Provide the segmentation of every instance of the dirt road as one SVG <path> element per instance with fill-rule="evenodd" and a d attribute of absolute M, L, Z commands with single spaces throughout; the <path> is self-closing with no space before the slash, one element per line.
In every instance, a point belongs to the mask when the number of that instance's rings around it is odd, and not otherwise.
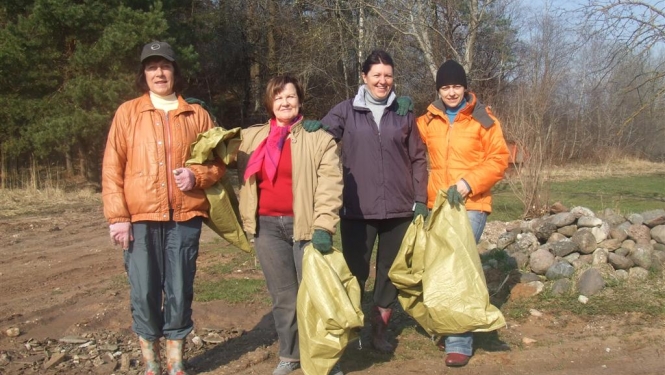
<path fill-rule="evenodd" d="M 71 347 L 56 341 L 67 336 L 96 338 L 99 343 L 109 341 L 132 358 L 128 373 L 138 373 L 135 339 L 130 329 L 128 293 L 120 251 L 110 245 L 100 205 L 88 202 L 48 208 L 36 214 L 0 218 L 0 330 L 0 374 L 59 374 L 120 373 L 120 357 L 109 356 L 103 361 L 67 352 L 61 363 L 44 370 L 44 362 L 55 354 Z M 665 319 L 630 315 L 618 317 L 596 316 L 589 318 L 543 312 L 543 316 L 509 321 L 509 326 L 498 334 L 511 350 L 494 352 L 480 346 L 468 366 L 451 370 L 443 365 L 443 354 L 412 326 L 392 333 L 398 345 L 394 356 L 388 357 L 368 349 L 358 350 L 354 344 L 344 355 L 341 365 L 346 374 L 550 374 L 620 375 L 629 374 L 665 374 Z M 275 364 L 276 343 L 269 306 L 264 303 L 245 305 L 230 305 L 220 301 L 194 304 L 194 315 L 197 333 L 207 330 L 218 332 L 222 340 L 197 347 L 191 344 L 187 355 L 191 374 L 270 374 Z M 199 266 L 222 261 L 210 250 L 215 242 L 213 232 L 204 230 Z M 3 332 L 12 327 L 21 331 L 19 337 L 9 337 Z M 536 341 L 530 344 L 523 343 L 525 337 Z"/>

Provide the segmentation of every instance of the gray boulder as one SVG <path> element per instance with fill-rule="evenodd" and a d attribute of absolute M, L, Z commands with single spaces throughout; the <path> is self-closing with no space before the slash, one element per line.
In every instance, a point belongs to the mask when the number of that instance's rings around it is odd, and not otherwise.
<path fill-rule="evenodd" d="M 557 232 L 567 237 L 571 237 L 576 233 L 578 229 L 577 225 L 568 225 L 558 229 Z"/>
<path fill-rule="evenodd" d="M 579 230 L 572 236 L 571 240 L 578 246 L 579 250 L 582 254 L 590 254 L 596 249 L 597 245 L 596 238 L 592 233 L 590 229 L 584 228 Z"/>
<path fill-rule="evenodd" d="M 559 228 L 573 224 L 576 220 L 576 216 L 570 212 L 563 212 L 550 216 L 552 217 L 549 217 L 548 221 L 555 225 Z"/>
<path fill-rule="evenodd" d="M 632 251 L 634 248 L 636 244 L 635 241 L 629 239 L 623 241 L 621 247 L 624 248 L 628 249 Z"/>
<path fill-rule="evenodd" d="M 558 227 L 550 222 L 547 221 L 543 221 L 534 227 L 534 233 L 537 239 L 542 243 L 546 242 L 549 239 L 551 235 L 557 231 Z"/>
<path fill-rule="evenodd" d="M 621 247 L 621 242 L 620 240 L 611 238 L 612 239 L 607 239 L 603 241 L 599 244 L 599 247 L 607 249 L 609 251 L 613 251 Z"/>
<path fill-rule="evenodd" d="M 564 278 L 568 278 L 574 274 L 575 270 L 573 266 L 568 263 L 564 261 L 559 261 L 561 262 L 557 262 L 547 269 L 545 275 L 548 280 L 556 280 Z"/>
<path fill-rule="evenodd" d="M 587 216 L 594 217 L 596 216 L 594 212 L 590 209 L 585 207 L 579 206 L 577 206 L 572 208 L 570 212 L 577 218 L 579 218 L 583 216 Z"/>
<path fill-rule="evenodd" d="M 638 243 L 635 247 L 630 254 L 630 258 L 635 264 L 635 265 L 648 270 L 650 269 L 652 264 L 653 246 L 650 244 L 640 244 Z"/>
<path fill-rule="evenodd" d="M 603 223 L 602 219 L 598 218 L 594 216 L 583 216 L 577 219 L 577 226 L 580 227 L 598 227 Z"/>
<path fill-rule="evenodd" d="M 563 259 L 572 264 L 572 263 L 580 258 L 580 254 L 577 252 L 575 252 L 563 257 Z"/>
<path fill-rule="evenodd" d="M 644 219 L 642 216 L 642 215 L 635 213 L 631 213 L 626 219 L 632 223 L 630 224 L 640 225 L 644 223 Z"/>
<path fill-rule="evenodd" d="M 627 233 L 625 230 L 617 228 L 612 228 L 610 231 L 610 238 L 615 239 L 616 239 L 620 242 L 621 242 L 627 239 Z"/>
<path fill-rule="evenodd" d="M 665 244 L 665 225 L 659 225 L 654 227 L 650 230 L 650 234 L 652 238 L 653 239 L 657 242 L 661 244 Z"/>
<path fill-rule="evenodd" d="M 528 232 L 517 235 L 517 239 L 515 243 L 520 251 L 525 253 L 529 254 L 533 252 L 539 248 L 540 244 L 539 239 L 532 233 Z"/>
<path fill-rule="evenodd" d="M 605 249 L 599 248 L 594 251 L 593 256 L 592 265 L 600 265 L 608 263 L 608 258 L 609 252 Z"/>
<path fill-rule="evenodd" d="M 631 250 L 627 248 L 622 247 L 618 249 L 613 252 L 616 253 L 618 255 L 626 257 L 630 255 Z"/>
<path fill-rule="evenodd" d="M 578 245 L 574 242 L 568 239 L 564 240 L 555 242 L 548 244 L 551 252 L 558 257 L 564 257 L 574 252 L 580 251 Z"/>
<path fill-rule="evenodd" d="M 553 254 L 548 251 L 544 249 L 539 249 L 530 254 L 529 260 L 529 264 L 530 268 L 533 273 L 541 275 L 545 274 L 548 269 L 554 264 L 555 259 Z"/>
<path fill-rule="evenodd" d="M 507 247 L 515 242 L 517 238 L 517 234 L 513 231 L 509 231 L 502 234 L 498 237 L 496 245 L 498 249 L 506 249 Z"/>
<path fill-rule="evenodd" d="M 590 268 L 582 273 L 579 278 L 577 284 L 579 293 L 587 297 L 592 296 L 596 294 L 601 291 L 605 286 L 605 282 L 601 274 L 598 270 L 594 268 Z"/>
<path fill-rule="evenodd" d="M 600 226 L 591 228 L 591 231 L 595 238 L 596 238 L 596 242 L 599 243 L 603 241 L 609 237 L 610 228 L 608 224 L 604 222 L 602 222 Z"/>
<path fill-rule="evenodd" d="M 553 282 L 551 290 L 552 295 L 557 296 L 564 295 L 570 292 L 572 286 L 572 282 L 568 279 L 559 279 Z"/>
<path fill-rule="evenodd" d="M 556 232 L 555 232 L 548 238 L 547 243 L 552 243 L 569 239 L 564 235 L 560 233 Z"/>
<path fill-rule="evenodd" d="M 649 211 L 641 213 L 644 219 L 644 224 L 649 227 L 653 227 L 665 224 L 665 209 L 658 209 Z"/>
<path fill-rule="evenodd" d="M 625 270 L 629 269 L 634 266 L 634 262 L 629 258 L 625 256 L 620 255 L 616 253 L 609 253 L 608 260 L 611 265 L 617 270 Z"/>
<path fill-rule="evenodd" d="M 527 283 L 536 281 L 540 281 L 540 277 L 536 274 L 531 272 L 525 272 L 520 275 L 520 283 Z"/>
<path fill-rule="evenodd" d="M 622 269 L 620 270 L 616 270 L 615 275 L 616 279 L 622 281 L 627 280 L 629 276 L 628 271 Z"/>

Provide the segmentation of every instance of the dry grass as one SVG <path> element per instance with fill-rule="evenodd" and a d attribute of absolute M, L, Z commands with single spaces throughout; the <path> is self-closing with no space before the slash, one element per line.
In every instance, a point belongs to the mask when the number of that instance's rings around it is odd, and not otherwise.
<path fill-rule="evenodd" d="M 45 212 L 61 211 L 68 207 L 86 205 L 101 205 L 101 195 L 93 190 L 88 188 L 76 191 L 68 192 L 58 188 L 46 188 L 44 189 L 7 189 L 1 190 L 0 197 L 0 217 L 13 217 L 27 214 L 31 214 Z"/>
<path fill-rule="evenodd" d="M 613 177 L 620 177 L 638 175 L 661 174 L 665 174 L 665 163 L 658 163 L 632 157 L 622 157 L 613 159 L 602 163 L 576 164 L 569 164 L 562 166 L 553 166 L 548 175 L 552 181 L 563 181 L 580 180 Z"/>

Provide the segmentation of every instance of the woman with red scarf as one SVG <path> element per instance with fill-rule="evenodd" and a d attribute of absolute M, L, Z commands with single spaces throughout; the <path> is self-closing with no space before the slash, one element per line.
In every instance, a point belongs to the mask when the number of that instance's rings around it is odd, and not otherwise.
<path fill-rule="evenodd" d="M 238 156 L 238 169 L 241 182 L 240 197 L 240 211 L 245 232 L 254 240 L 255 251 L 264 273 L 273 304 L 273 315 L 279 340 L 279 362 L 272 375 L 286 375 L 300 367 L 300 359 L 296 313 L 296 302 L 299 284 L 302 278 L 302 267 L 303 249 L 311 241 L 314 247 L 324 253 L 332 249 L 332 237 L 339 219 L 338 212 L 342 204 L 342 178 L 338 147 L 332 135 L 322 130 L 309 133 L 303 130 L 301 110 L 304 97 L 304 90 L 296 78 L 286 75 L 272 78 L 267 85 L 264 104 L 271 117 L 268 123 L 255 125 L 243 130 L 242 141 Z M 344 375 L 337 365 L 330 375 Z"/>

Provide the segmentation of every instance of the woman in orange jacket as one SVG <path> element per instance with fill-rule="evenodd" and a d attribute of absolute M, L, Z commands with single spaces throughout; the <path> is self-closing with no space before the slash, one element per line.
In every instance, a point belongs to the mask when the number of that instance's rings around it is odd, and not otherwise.
<path fill-rule="evenodd" d="M 491 187 L 501 180 L 508 164 L 509 152 L 498 120 L 494 117 L 489 108 L 477 102 L 476 96 L 467 90 L 467 79 L 465 69 L 456 61 L 448 60 L 441 65 L 437 72 L 436 83 L 439 98 L 429 105 L 426 113 L 417 119 L 417 126 L 428 151 L 430 163 L 430 171 L 428 183 L 428 208 L 432 208 L 439 189 L 446 189 L 448 193 L 448 200 L 454 205 L 464 202 L 476 242 L 478 242 L 484 229 L 488 214 L 491 213 Z M 446 358 L 445 362 L 447 366 L 465 366 L 472 354 L 473 335 L 468 332 L 449 336 L 445 340 Z"/>

